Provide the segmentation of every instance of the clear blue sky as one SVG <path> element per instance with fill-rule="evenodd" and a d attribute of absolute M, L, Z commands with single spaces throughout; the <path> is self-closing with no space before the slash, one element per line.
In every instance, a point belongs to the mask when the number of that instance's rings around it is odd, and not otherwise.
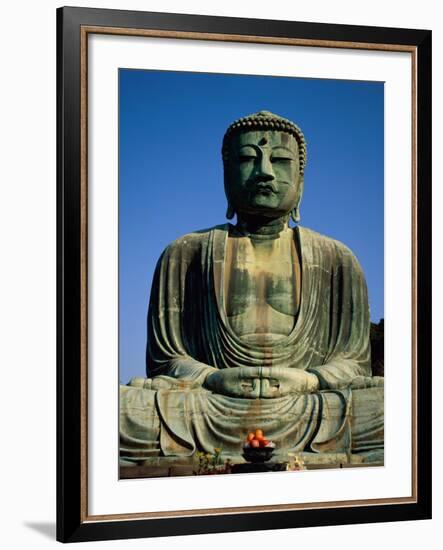
<path fill-rule="evenodd" d="M 269 110 L 290 119 L 300 126 L 306 137 L 308 148 L 308 162 L 305 174 L 305 189 L 301 204 L 301 224 L 343 242 L 351 248 L 361 263 L 367 279 L 372 320 L 376 322 L 383 317 L 384 229 L 383 169 L 384 161 L 384 83 L 253 76 L 134 70 L 121 69 L 119 103 L 119 293 L 119 347 L 120 379 L 124 384 L 133 376 L 145 376 L 146 316 L 153 271 L 161 252 L 171 241 L 188 232 L 225 222 L 226 202 L 224 195 L 221 144 L 226 127 L 235 119 L 260 110 Z"/>

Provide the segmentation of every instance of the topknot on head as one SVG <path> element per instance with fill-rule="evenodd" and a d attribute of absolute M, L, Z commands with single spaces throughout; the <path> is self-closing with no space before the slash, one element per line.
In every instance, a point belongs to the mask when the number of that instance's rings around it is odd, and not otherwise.
<path fill-rule="evenodd" d="M 260 111 L 235 120 L 228 128 L 223 138 L 222 153 L 223 160 L 225 168 L 229 157 L 229 144 L 231 139 L 234 135 L 243 131 L 260 130 L 267 130 L 282 131 L 295 137 L 299 148 L 300 174 L 303 175 L 307 160 L 307 148 L 305 138 L 300 128 L 291 121 L 269 111 L 265 110 Z"/>

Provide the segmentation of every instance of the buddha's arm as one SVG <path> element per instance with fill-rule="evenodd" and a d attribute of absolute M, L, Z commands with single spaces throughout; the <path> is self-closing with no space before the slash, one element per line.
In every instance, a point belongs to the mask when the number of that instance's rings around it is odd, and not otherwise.
<path fill-rule="evenodd" d="M 203 385 L 208 375 L 219 370 L 206 364 L 197 361 L 189 357 L 176 357 L 175 359 L 171 359 L 162 371 L 162 375 L 171 377 L 177 379 L 192 382 L 194 386 Z"/>
<path fill-rule="evenodd" d="M 128 385 L 157 390 L 162 389 L 191 389 L 203 386 L 209 375 L 214 372 L 218 372 L 218 369 L 194 360 L 191 358 L 181 357 L 172 360 L 167 364 L 165 364 L 160 374 L 156 374 L 149 378 L 135 377 L 131 379 Z"/>
<path fill-rule="evenodd" d="M 166 386 L 169 377 L 169 384 L 184 383 L 193 387 L 202 385 L 208 375 L 217 369 L 213 366 L 200 362 L 193 357 L 194 344 L 185 335 L 185 318 L 182 312 L 193 308 L 194 317 L 198 318 L 197 297 L 184 303 L 188 285 L 190 280 L 194 280 L 191 266 L 198 253 L 198 241 L 190 237 L 184 237 L 168 246 L 158 261 L 153 279 L 151 291 L 147 322 L 148 341 L 146 355 L 147 373 L 149 377 L 156 379 L 161 377 Z M 194 326 L 192 320 L 187 323 Z M 195 326 L 196 331 L 200 330 Z"/>
<path fill-rule="evenodd" d="M 330 325 L 327 329 L 329 333 L 329 348 L 323 364 L 311 366 L 307 370 L 319 378 L 320 389 L 338 389 L 351 386 L 359 380 L 371 378 L 371 361 L 369 336 L 370 330 L 369 310 L 367 288 L 363 272 L 356 258 L 349 249 L 340 243 L 337 243 L 337 259 L 332 271 L 331 284 L 330 314 Z"/>
<path fill-rule="evenodd" d="M 328 363 L 308 369 L 308 372 L 314 374 L 318 377 L 320 389 L 341 389 L 352 385 L 353 381 L 358 379 L 371 377 L 371 370 L 369 366 L 355 361 L 338 358 Z"/>

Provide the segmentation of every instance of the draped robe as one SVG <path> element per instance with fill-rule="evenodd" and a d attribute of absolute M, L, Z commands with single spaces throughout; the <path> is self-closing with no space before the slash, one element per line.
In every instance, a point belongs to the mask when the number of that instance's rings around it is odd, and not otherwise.
<path fill-rule="evenodd" d="M 301 254 L 301 298 L 296 322 L 289 335 L 271 344 L 250 344 L 241 340 L 231 328 L 226 312 L 224 280 L 226 242 L 232 225 L 226 224 L 186 235 L 167 247 L 158 262 L 153 280 L 148 316 L 147 379 L 139 379 L 121 388 L 120 407 L 121 457 L 128 460 L 143 460 L 152 456 L 190 456 L 197 450 L 211 452 L 218 446 L 227 454 L 239 454 L 247 433 L 257 427 L 262 428 L 268 438 L 276 443 L 277 449 L 286 451 L 339 452 L 354 453 L 383 448 L 383 387 L 352 390 L 352 381 L 360 376 L 371 376 L 369 334 L 369 310 L 366 285 L 361 267 L 352 252 L 343 244 L 301 226 L 292 230 Z M 241 399 L 213 393 L 204 387 L 204 380 L 213 370 L 240 367 L 275 366 L 303 369 L 316 375 L 320 382 L 320 391 L 310 394 L 295 394 L 269 399 Z"/>

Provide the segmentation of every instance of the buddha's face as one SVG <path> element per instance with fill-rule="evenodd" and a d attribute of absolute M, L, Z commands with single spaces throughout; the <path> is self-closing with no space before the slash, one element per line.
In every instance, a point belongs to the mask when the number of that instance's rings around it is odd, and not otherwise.
<path fill-rule="evenodd" d="M 225 171 L 225 186 L 227 195 L 231 204 L 238 213 L 254 214 L 269 217 L 278 217 L 291 211 L 296 205 L 299 199 L 301 182 L 300 173 L 298 144 L 294 136 L 280 131 L 246 131 L 233 136 L 230 144 L 228 164 Z"/>

